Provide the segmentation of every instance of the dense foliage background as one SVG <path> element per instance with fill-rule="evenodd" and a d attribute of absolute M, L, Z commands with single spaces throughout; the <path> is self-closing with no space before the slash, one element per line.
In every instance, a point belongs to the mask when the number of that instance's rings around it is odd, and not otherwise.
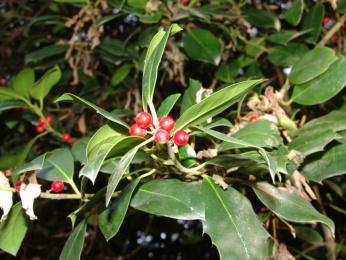
<path fill-rule="evenodd" d="M 142 110 L 142 77 L 147 50 L 152 39 L 160 29 L 168 30 L 171 24 L 177 23 L 183 30 L 175 33 L 168 39 L 158 71 L 154 100 L 156 109 L 171 94 L 181 93 L 171 97 L 177 102 L 170 114 L 177 119 L 192 106 L 218 90 L 237 82 L 253 79 L 266 79 L 230 108 L 222 110 L 213 122 L 218 130 L 253 145 L 246 148 L 235 145 L 205 129 L 190 128 L 194 133 L 190 148 L 180 149 L 178 158 L 186 168 L 191 168 L 211 157 L 214 161 L 206 166 L 206 172 L 221 185 L 230 185 L 247 197 L 260 220 L 270 234 L 268 255 L 276 259 L 346 259 L 345 234 L 345 195 L 346 117 L 345 95 L 346 75 L 346 28 L 345 21 L 346 1 L 296 1 L 164 0 L 6 0 L 0 2 L 0 121 L 2 144 L 0 148 L 0 168 L 9 179 L 13 188 L 19 177 L 23 183 L 28 177 L 28 170 L 37 170 L 39 182 L 43 191 L 49 190 L 58 173 L 47 166 L 47 158 L 38 157 L 55 150 L 50 158 L 68 174 L 64 193 L 70 194 L 79 189 L 90 195 L 102 190 L 125 150 L 114 155 L 117 161 L 102 161 L 101 174 L 91 177 L 87 173 L 79 179 L 79 171 L 88 162 L 84 151 L 91 136 L 113 118 L 120 118 L 130 125 L 135 115 Z M 85 204 L 85 200 L 75 199 L 58 200 L 56 194 L 46 193 L 35 201 L 35 210 L 38 220 L 29 221 L 18 205 L 13 207 L 8 219 L 14 218 L 13 214 L 22 214 L 22 221 L 0 225 L 0 259 L 7 259 L 30 259 L 57 259 L 72 230 L 71 221 L 77 225 L 86 216 L 87 226 L 82 258 L 111 259 L 218 259 L 219 254 L 208 235 L 202 235 L 202 223 L 197 220 L 178 220 L 150 215 L 142 211 L 156 213 L 140 205 L 139 190 L 128 210 L 125 220 L 116 236 L 106 242 L 98 226 L 98 215 L 104 208 L 104 198 L 86 209 L 74 212 Z M 137 155 L 132 169 L 135 176 L 141 169 L 162 168 L 150 155 L 150 148 Z M 197 179 L 177 176 L 165 168 L 162 174 L 156 173 L 152 178 L 163 181 L 175 178 L 190 182 Z M 309 212 L 300 212 L 299 208 L 309 208 L 307 201 L 328 218 Z M 72 93 L 97 105 L 102 111 L 73 96 L 60 96 L 67 92 Z M 52 122 L 41 130 L 38 118 L 52 117 Z M 41 168 L 26 164 L 36 158 L 42 158 Z M 268 184 L 274 184 L 280 188 L 268 196 Z M 268 162 L 258 155 L 257 148 L 269 156 Z M 122 190 L 132 177 L 128 177 L 116 190 Z M 300 195 L 293 199 L 281 191 Z M 16 95 L 28 97 L 29 105 Z M 218 157 L 209 149 L 217 147 Z M 163 149 L 159 148 L 154 153 L 161 156 Z M 331 232 L 334 220 L 335 236 Z M 3 241 L 18 241 L 10 245 Z M 19 202 L 19 197 L 14 194 L 14 200 Z M 254 233 L 249 224 L 249 234 Z M 12 232 L 18 228 L 18 235 Z"/>

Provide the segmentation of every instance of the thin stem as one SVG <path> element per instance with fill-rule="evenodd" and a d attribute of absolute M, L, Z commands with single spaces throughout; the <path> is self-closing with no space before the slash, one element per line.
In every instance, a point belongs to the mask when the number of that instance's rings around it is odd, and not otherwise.
<path fill-rule="evenodd" d="M 159 127 L 159 124 L 157 115 L 156 110 L 152 102 L 148 102 L 148 104 L 153 120 L 154 127 L 157 128 Z"/>

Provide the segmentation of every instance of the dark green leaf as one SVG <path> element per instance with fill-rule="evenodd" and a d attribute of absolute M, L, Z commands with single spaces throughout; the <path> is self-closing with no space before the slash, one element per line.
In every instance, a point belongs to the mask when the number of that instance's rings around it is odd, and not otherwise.
<path fill-rule="evenodd" d="M 212 241 L 216 246 L 219 252 L 221 259 L 264 259 L 267 255 L 267 239 L 269 235 L 258 219 L 248 199 L 240 193 L 231 187 L 228 187 L 226 191 L 214 183 L 210 177 L 205 176 L 202 184 L 203 194 L 203 199 L 206 206 L 205 219 L 203 222 L 203 230 L 211 237 Z"/>
<path fill-rule="evenodd" d="M 269 11 L 251 8 L 251 9 L 246 10 L 245 13 L 246 18 L 252 25 L 265 28 L 273 28 L 279 31 L 281 27 L 280 21 L 279 20 L 275 14 Z"/>
<path fill-rule="evenodd" d="M 227 83 L 233 83 L 236 77 L 239 73 L 241 68 L 238 60 L 234 60 L 230 62 L 229 63 L 221 65 L 217 71 L 215 76 L 216 76 L 217 79 Z"/>
<path fill-rule="evenodd" d="M 346 173 L 346 142 L 335 146 L 323 154 L 322 158 L 311 162 L 305 165 L 303 169 L 302 174 L 308 179 L 316 182 L 320 182 L 325 179 L 335 176 L 341 175 Z"/>
<path fill-rule="evenodd" d="M 260 37 L 258 38 L 254 38 L 246 42 L 245 48 L 244 51 L 248 56 L 253 58 L 256 60 L 266 51 L 265 44 L 265 39 L 264 37 Z"/>
<path fill-rule="evenodd" d="M 277 146 L 281 144 L 281 139 L 280 134 L 275 124 L 265 119 L 252 123 L 251 123 L 242 128 L 234 134 L 232 135 L 233 137 L 244 141 L 255 146 L 272 148 Z M 224 142 L 219 146 L 219 150 L 227 150 L 235 148 L 239 148 L 239 144 L 233 144 L 228 142 Z"/>
<path fill-rule="evenodd" d="M 59 260 L 77 260 L 81 258 L 82 251 L 84 243 L 86 232 L 87 227 L 87 223 L 86 219 L 81 222 L 78 225 L 71 234 L 65 244 L 61 253 L 59 257 Z"/>
<path fill-rule="evenodd" d="M 199 81 L 192 79 L 190 79 L 189 82 L 189 87 L 185 91 L 182 100 L 182 102 L 180 110 L 180 115 L 181 115 L 191 106 L 196 104 L 196 97 L 197 93 L 202 87 L 201 83 Z"/>
<path fill-rule="evenodd" d="M 306 40 L 311 43 L 315 43 L 319 37 L 319 36 L 321 32 L 321 27 L 323 16 L 324 18 L 325 10 L 324 5 L 320 3 L 314 5 L 312 5 L 314 6 L 310 9 L 303 22 L 303 30 L 310 30 L 310 34 L 311 36 Z"/>
<path fill-rule="evenodd" d="M 332 64 L 327 71 L 316 78 L 312 80 L 301 85 L 296 85 L 293 91 L 292 100 L 297 103 L 304 105 L 314 105 L 322 103 L 329 100 L 336 95 L 345 87 L 346 83 L 346 75 L 345 71 L 346 67 L 346 58 L 340 58 Z"/>
<path fill-rule="evenodd" d="M 5 101 L 0 101 L 0 112 L 15 108 L 20 107 L 24 107 L 27 105 L 24 102 L 16 100 L 3 100 Z"/>
<path fill-rule="evenodd" d="M 56 102 L 60 102 L 64 101 L 71 102 L 75 102 L 86 106 L 91 109 L 95 110 L 96 112 L 100 114 L 107 119 L 117 124 L 123 128 L 128 129 L 128 128 L 127 124 L 118 118 L 114 115 L 86 100 L 82 98 L 70 93 L 65 93 L 67 94 L 64 94 L 54 101 Z"/>
<path fill-rule="evenodd" d="M 331 229 L 333 234 L 335 229 L 333 221 L 326 216 L 321 214 L 306 200 L 302 197 L 293 192 L 287 191 L 289 190 L 279 189 L 273 186 L 268 183 L 262 182 L 258 182 L 253 188 L 257 196 L 262 202 L 262 203 L 280 217 L 286 220 L 298 223 L 311 223 L 320 222 L 326 225 Z"/>
<path fill-rule="evenodd" d="M 289 76 L 289 80 L 294 84 L 300 84 L 305 83 L 315 78 L 323 73 L 327 71 L 331 64 L 337 60 L 334 50 L 326 47 L 318 47 L 304 54 L 299 61 L 295 63 Z"/>
<path fill-rule="evenodd" d="M 193 29 L 186 34 L 183 40 L 184 44 L 184 48 L 187 54 L 193 59 L 205 62 L 208 62 L 217 65 L 220 63 L 222 51 L 222 45 L 219 39 L 214 36 L 210 31 L 203 29 Z"/>
<path fill-rule="evenodd" d="M 307 53 L 309 49 L 304 44 L 296 43 L 289 43 L 285 46 L 277 46 L 270 49 L 268 56 L 269 61 L 274 64 L 280 66 L 287 67 L 291 66 L 297 62 L 301 60 L 305 53 Z"/>
<path fill-rule="evenodd" d="M 31 62 L 36 63 L 48 58 L 52 57 L 56 55 L 63 54 L 68 48 L 67 46 L 54 44 L 39 49 L 29 53 L 25 55 L 25 64 L 27 64 Z"/>
<path fill-rule="evenodd" d="M 121 159 L 117 165 L 109 180 L 107 185 L 106 198 L 106 206 L 109 204 L 113 194 L 119 182 L 124 174 L 128 169 L 135 155 L 141 147 L 145 146 L 147 144 L 153 140 L 151 139 L 146 139 L 148 140 L 144 141 L 127 152 Z"/>
<path fill-rule="evenodd" d="M 217 115 L 225 110 L 238 101 L 240 97 L 247 93 L 250 89 L 262 82 L 262 80 L 250 80 L 231 85 L 220 90 L 214 93 L 210 96 L 202 100 L 201 102 L 191 106 L 184 112 L 176 122 L 175 127 L 175 131 L 177 130 L 184 129 L 190 126 L 194 126 L 199 124 L 205 121 L 209 118 Z"/>
<path fill-rule="evenodd" d="M 21 203 L 17 203 L 17 204 L 13 206 L 6 220 L 0 223 L 0 249 L 16 257 L 16 255 L 19 249 L 26 234 L 28 228 L 28 224 L 27 217 L 22 207 Z"/>
<path fill-rule="evenodd" d="M 284 19 L 289 23 L 296 26 L 297 25 L 298 25 L 302 17 L 303 12 L 304 8 L 304 0 L 295 0 L 290 8 L 286 11 L 284 15 Z"/>
<path fill-rule="evenodd" d="M 126 187 L 121 193 L 120 197 L 115 200 L 107 209 L 100 213 L 98 220 L 99 226 L 102 233 L 106 239 L 108 241 L 117 234 L 122 224 L 130 202 L 133 193 L 141 179 L 140 177 L 134 180 L 129 184 Z"/>
<path fill-rule="evenodd" d="M 173 94 L 169 96 L 161 103 L 161 104 L 157 112 L 157 116 L 160 117 L 162 117 L 168 115 L 173 108 L 175 104 L 178 100 L 180 98 L 181 94 Z"/>

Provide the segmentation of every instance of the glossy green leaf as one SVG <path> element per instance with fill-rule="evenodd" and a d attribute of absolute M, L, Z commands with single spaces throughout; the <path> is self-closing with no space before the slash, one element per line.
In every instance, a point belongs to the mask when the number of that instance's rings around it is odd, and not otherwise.
<path fill-rule="evenodd" d="M 331 130 L 335 132 L 346 130 L 346 111 L 343 111 L 335 110 L 326 115 L 316 118 L 310 121 L 301 128 L 299 129 L 298 133 L 298 137 L 303 135 L 305 136 L 318 133 L 323 132 L 327 130 Z"/>
<path fill-rule="evenodd" d="M 179 94 L 173 94 L 167 97 L 161 104 L 157 112 L 157 116 L 160 117 L 162 117 L 168 115 L 173 108 L 176 103 L 180 97 L 182 95 L 178 93 Z"/>
<path fill-rule="evenodd" d="M 21 203 L 17 203 L 17 204 L 13 206 L 6 220 L 0 223 L 0 249 L 16 257 L 18 251 L 27 232 L 28 228 L 28 219 L 22 207 Z"/>
<path fill-rule="evenodd" d="M 252 8 L 249 9 L 245 11 L 245 16 L 246 18 L 252 25 L 265 28 L 273 28 L 279 31 L 281 27 L 280 21 L 274 13 L 270 11 Z"/>
<path fill-rule="evenodd" d="M 123 189 L 120 196 L 106 209 L 99 214 L 98 222 L 100 229 L 102 233 L 106 239 L 108 241 L 117 234 L 123 222 L 132 197 L 133 193 L 141 179 L 140 177 L 134 180 Z"/>
<path fill-rule="evenodd" d="M 183 95 L 182 102 L 181 101 L 180 115 L 181 115 L 191 106 L 196 104 L 196 97 L 197 93 L 202 87 L 201 83 L 198 81 L 193 79 L 189 79 L 189 85 L 187 89 L 185 91 Z"/>
<path fill-rule="evenodd" d="M 20 100 L 24 101 L 24 97 L 16 92 L 14 89 L 6 87 L 7 88 L 2 87 L 4 88 L 0 88 L 0 99 L 3 100 L 13 99 L 16 100 Z"/>
<path fill-rule="evenodd" d="M 323 238 L 314 228 L 305 226 L 294 226 L 294 228 L 296 232 L 297 238 L 301 239 L 302 240 L 311 244 L 316 244 L 323 243 Z"/>
<path fill-rule="evenodd" d="M 203 221 L 203 231 L 209 235 L 216 246 L 219 252 L 221 259 L 264 259 L 267 255 L 266 249 L 268 245 L 266 241 L 269 235 L 258 219 L 248 199 L 240 193 L 231 187 L 228 187 L 226 191 L 214 183 L 211 177 L 205 176 L 202 185 L 204 201 L 206 206 L 205 217 L 205 221 Z"/>
<path fill-rule="evenodd" d="M 128 143 L 130 149 L 136 144 L 141 141 L 141 138 L 138 138 L 130 136 L 117 136 L 115 137 L 107 138 L 100 143 L 97 150 L 92 153 L 88 154 L 88 158 L 86 163 L 80 171 L 79 176 L 84 176 L 88 178 L 93 184 L 106 158 L 111 154 L 112 150 L 124 150 L 119 147 L 126 145 Z"/>
<path fill-rule="evenodd" d="M 339 136 L 337 133 L 329 129 L 320 129 L 323 131 L 308 133 L 304 135 L 300 135 L 296 138 L 290 143 L 289 144 L 289 149 L 293 150 L 297 150 L 302 153 L 306 156 L 324 150 L 324 147 L 332 141 L 338 138 Z"/>
<path fill-rule="evenodd" d="M 346 75 L 345 71 L 346 67 L 346 58 L 340 58 L 332 64 L 327 71 L 316 78 L 312 80 L 301 85 L 296 85 L 293 91 L 292 100 L 297 103 L 304 105 L 314 105 L 322 103 L 329 100 L 340 92 L 346 85 Z"/>
<path fill-rule="evenodd" d="M 116 86 L 125 80 L 125 79 L 128 75 L 132 67 L 132 65 L 128 64 L 124 64 L 118 68 L 117 69 L 112 76 L 111 80 L 111 84 L 114 86 Z"/>
<path fill-rule="evenodd" d="M 36 82 L 30 90 L 30 96 L 35 99 L 41 102 L 42 102 L 45 97 L 50 91 L 54 85 L 56 85 L 59 81 L 61 77 L 61 71 L 59 67 L 55 66 L 44 74 L 41 79 Z"/>
<path fill-rule="evenodd" d="M 27 172 L 32 171 L 40 170 L 42 169 L 46 158 L 52 154 L 50 153 L 45 153 L 36 158 L 20 167 L 16 169 L 15 170 L 13 173 L 14 176 L 17 175 Z"/>
<path fill-rule="evenodd" d="M 220 62 L 223 48 L 221 43 L 219 39 L 213 35 L 210 31 L 203 29 L 196 28 L 190 31 L 186 34 L 183 40 L 185 52 L 193 59 L 214 64 L 214 65 L 218 65 Z"/>
<path fill-rule="evenodd" d="M 175 131 L 186 128 L 190 126 L 194 126 L 199 124 L 207 120 L 208 118 L 213 117 L 224 111 L 235 103 L 245 94 L 252 88 L 262 82 L 262 80 L 250 80 L 231 85 L 224 88 L 214 93 L 210 96 L 202 100 L 201 102 L 191 106 L 184 112 L 176 122 L 175 127 Z"/>
<path fill-rule="evenodd" d="M 107 119 L 115 123 L 125 129 L 128 129 L 128 127 L 126 123 L 121 120 L 111 113 L 103 109 L 84 99 L 75 95 L 70 93 L 65 93 L 67 94 L 64 94 L 54 101 L 57 102 L 63 102 L 61 101 L 68 102 L 73 102 L 81 104 L 93 110 Z"/>
<path fill-rule="evenodd" d="M 308 179 L 316 182 L 320 182 L 325 179 L 335 176 L 342 175 L 346 173 L 346 142 L 335 146 L 325 152 L 321 158 L 313 161 L 307 164 L 303 167 L 302 174 Z"/>
<path fill-rule="evenodd" d="M 47 46 L 34 51 L 29 53 L 25 55 L 25 64 L 32 63 L 30 62 L 35 63 L 40 62 L 45 59 L 50 58 L 57 55 L 65 53 L 65 52 L 68 48 L 67 46 L 63 45 L 52 44 L 52 45 Z M 62 18 L 60 17 L 55 17 L 60 19 Z"/>
<path fill-rule="evenodd" d="M 327 71 L 331 64 L 337 60 L 334 50 L 326 47 L 317 47 L 303 55 L 299 61 L 295 63 L 289 76 L 289 80 L 294 84 L 302 84 L 307 82 L 315 78 L 323 73 Z"/>
<path fill-rule="evenodd" d="M 277 128 L 275 124 L 269 121 L 270 120 L 263 119 L 247 125 L 232 135 L 232 137 L 242 140 L 254 146 L 261 147 L 265 147 L 272 148 L 278 146 L 282 143 L 281 140 L 280 133 Z M 219 149 L 221 151 L 235 148 L 239 148 L 239 144 L 233 144 L 228 142 L 220 143 Z"/>
<path fill-rule="evenodd" d="M 61 253 L 59 257 L 59 260 L 73 260 L 71 259 L 77 260 L 81 258 L 85 237 L 86 235 L 87 223 L 86 219 L 82 221 L 78 224 L 78 225 L 73 231 L 70 235 L 65 244 Z"/>
<path fill-rule="evenodd" d="M 60 180 L 68 183 L 73 182 L 74 166 L 74 162 L 72 154 L 70 150 L 66 148 L 61 148 L 54 151 L 49 157 L 46 157 L 42 168 L 38 171 L 37 176 L 40 178 L 51 181 L 56 180 Z"/>
<path fill-rule="evenodd" d="M 284 15 L 284 19 L 289 23 L 295 26 L 298 25 L 302 17 L 303 12 L 304 8 L 304 0 L 295 0 L 290 8 L 286 11 Z"/>
<path fill-rule="evenodd" d="M 263 37 L 257 37 L 259 38 L 254 38 L 246 42 L 245 48 L 244 51 L 248 56 L 253 58 L 256 60 L 266 51 L 265 44 L 265 38 Z"/>
<path fill-rule="evenodd" d="M 217 71 L 216 70 L 216 75 L 215 75 L 217 79 L 222 81 L 226 83 L 233 83 L 236 77 L 239 73 L 241 68 L 240 64 L 238 60 L 234 60 L 226 64 L 221 65 Z"/>
<path fill-rule="evenodd" d="M 270 157 L 268 155 L 266 151 L 261 147 L 251 144 L 247 142 L 225 134 L 209 129 L 201 127 L 195 127 L 205 133 L 206 133 L 211 136 L 220 140 L 231 144 L 239 148 L 256 148 L 263 158 L 267 164 L 269 172 L 273 182 L 275 182 L 275 175 L 279 173 L 278 172 Z M 280 179 L 280 174 L 279 177 Z"/>
<path fill-rule="evenodd" d="M 86 152 L 87 146 L 89 142 L 90 138 L 89 137 L 85 137 L 78 140 L 77 143 L 72 146 L 72 153 L 75 161 L 81 162 L 82 163 L 86 163 L 87 161 Z"/>
<path fill-rule="evenodd" d="M 33 70 L 29 68 L 26 68 L 24 69 L 18 73 L 14 79 L 13 84 L 13 89 L 19 94 L 25 97 L 28 97 L 29 95 L 30 89 L 33 85 L 35 81 L 35 75 Z"/>
<path fill-rule="evenodd" d="M 204 210 L 201 204 L 201 193 L 200 182 L 196 183 L 188 183 L 173 179 L 166 180 L 154 180 L 141 185 L 134 195 L 130 206 L 148 213 L 171 218 L 186 220 L 204 220 Z"/>
<path fill-rule="evenodd" d="M 5 101 L 0 101 L 0 112 L 12 109 L 19 107 L 26 107 L 26 104 L 24 102 L 17 100 L 3 100 Z"/>
<path fill-rule="evenodd" d="M 142 99 L 143 107 L 146 112 L 147 109 L 147 104 L 152 102 L 156 83 L 157 79 L 158 69 L 163 53 L 169 37 L 171 33 L 174 33 L 182 30 L 178 25 L 174 24 L 166 31 L 160 30 L 152 39 L 149 46 L 147 51 L 146 56 L 144 63 L 142 85 Z"/>
<path fill-rule="evenodd" d="M 286 190 L 277 188 L 273 186 L 268 183 L 262 182 L 258 182 L 253 188 L 257 196 L 266 207 L 267 207 L 280 217 L 286 220 L 298 223 L 313 223 L 320 222 L 328 226 L 334 234 L 335 228 L 334 224 L 332 220 L 326 216 L 320 213 L 306 200 L 302 197 L 293 192 Z"/>
<path fill-rule="evenodd" d="M 146 139 L 148 140 L 144 141 L 131 149 L 123 156 L 117 165 L 109 180 L 107 185 L 106 198 L 106 206 L 109 204 L 113 194 L 117 186 L 125 172 L 127 171 L 135 155 L 141 147 L 145 146 L 147 144 L 152 141 L 154 140 L 150 139 Z"/>
<path fill-rule="evenodd" d="M 310 35 L 312 35 L 308 38 L 308 42 L 313 43 L 315 43 L 318 39 L 321 32 L 321 26 L 325 11 L 324 5 L 320 3 L 314 5 L 313 6 L 309 11 L 305 17 L 303 23 L 303 30 L 310 30 Z"/>
<path fill-rule="evenodd" d="M 266 254 L 266 240 L 269 235 L 262 226 L 261 222 L 257 218 L 248 200 L 241 194 L 234 189 L 230 187 L 225 191 L 215 184 L 213 180 L 209 177 L 205 176 L 203 182 L 198 182 L 188 183 L 173 179 L 167 180 L 156 180 L 143 184 L 135 194 L 131 202 L 131 206 L 139 210 L 153 214 L 173 218 L 187 220 L 202 220 L 203 224 L 203 230 L 211 237 L 212 241 L 217 247 L 222 259 L 263 259 Z M 249 228 L 253 232 L 248 232 Z"/>
<path fill-rule="evenodd" d="M 309 49 L 304 44 L 296 43 L 289 43 L 285 46 L 278 46 L 271 48 L 268 54 L 268 58 L 270 62 L 276 65 L 286 67 L 292 66 L 292 65 L 301 60 L 305 53 L 307 53 Z"/>

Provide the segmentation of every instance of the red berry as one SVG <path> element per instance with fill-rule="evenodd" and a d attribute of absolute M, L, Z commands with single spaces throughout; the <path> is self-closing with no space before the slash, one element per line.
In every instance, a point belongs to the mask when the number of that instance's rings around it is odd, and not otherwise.
<path fill-rule="evenodd" d="M 337 34 L 334 34 L 331 38 L 331 42 L 336 44 L 337 43 L 339 38 Z"/>
<path fill-rule="evenodd" d="M 0 78 L 0 86 L 5 86 L 7 82 L 6 79 L 2 78 Z"/>
<path fill-rule="evenodd" d="M 53 121 L 53 117 L 50 115 L 48 115 L 45 119 L 48 124 L 51 124 Z"/>
<path fill-rule="evenodd" d="M 169 116 L 165 116 L 161 118 L 160 117 L 159 123 L 161 128 L 169 132 L 172 130 L 173 130 L 175 122 L 173 118 Z"/>
<path fill-rule="evenodd" d="M 69 141 L 71 137 L 70 133 L 65 133 L 62 138 L 64 142 L 68 142 Z"/>
<path fill-rule="evenodd" d="M 45 126 L 43 125 L 40 125 L 36 126 L 35 130 L 37 133 L 41 133 L 45 131 Z"/>
<path fill-rule="evenodd" d="M 142 128 L 137 124 L 134 124 L 130 127 L 129 132 L 131 136 L 132 136 L 143 137 L 141 138 L 145 137 L 146 133 L 146 130 Z"/>
<path fill-rule="evenodd" d="M 152 125 L 152 117 L 149 113 L 145 112 L 141 112 L 136 116 L 135 120 L 136 124 L 140 127 L 144 129 L 145 129 Z"/>
<path fill-rule="evenodd" d="M 38 118 L 38 121 L 39 125 L 45 125 L 46 122 L 44 118 Z"/>
<path fill-rule="evenodd" d="M 61 192 L 64 188 L 64 183 L 61 181 L 56 180 L 52 182 L 51 185 L 51 190 L 57 193 Z"/>
<path fill-rule="evenodd" d="M 155 134 L 155 142 L 159 144 L 165 144 L 169 141 L 170 137 L 169 133 L 166 130 L 162 129 L 158 129 Z"/>
<path fill-rule="evenodd" d="M 247 120 L 251 122 L 254 122 L 258 120 L 259 118 L 257 114 L 250 114 L 247 116 Z"/>
<path fill-rule="evenodd" d="M 330 17 L 324 17 L 323 20 L 323 25 L 328 25 L 331 20 Z"/>
<path fill-rule="evenodd" d="M 189 5 L 190 0 L 181 0 L 181 3 L 186 6 Z"/>
<path fill-rule="evenodd" d="M 189 140 L 189 136 L 186 131 L 182 130 L 180 130 L 175 133 L 173 138 L 176 145 L 181 146 L 185 145 L 187 144 Z"/>
<path fill-rule="evenodd" d="M 17 181 L 15 184 L 15 188 L 16 192 L 19 192 L 21 187 L 21 181 Z"/>

